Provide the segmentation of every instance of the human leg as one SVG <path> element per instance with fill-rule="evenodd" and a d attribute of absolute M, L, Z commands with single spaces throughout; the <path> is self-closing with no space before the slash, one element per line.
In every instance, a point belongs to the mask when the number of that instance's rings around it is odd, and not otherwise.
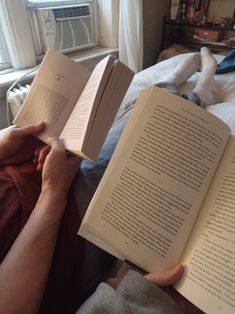
<path fill-rule="evenodd" d="M 190 56 L 186 58 L 171 72 L 166 75 L 160 82 L 155 85 L 158 87 L 163 88 L 169 92 L 180 96 L 179 87 L 188 79 L 199 69 L 200 63 L 200 55 L 199 53 L 195 53 Z"/>
<path fill-rule="evenodd" d="M 200 63 L 200 54 L 198 53 L 194 53 L 189 57 L 183 60 L 175 69 L 175 70 L 168 74 L 163 80 L 169 82 L 167 83 L 172 83 L 179 87 L 186 81 L 199 69 Z"/>
<path fill-rule="evenodd" d="M 195 87 L 192 92 L 187 94 L 187 99 L 195 103 L 195 99 L 199 100 L 199 105 L 204 107 L 218 103 L 221 101 L 221 94 L 219 89 L 214 80 L 214 75 L 216 70 L 217 62 L 215 58 L 211 53 L 209 49 L 205 47 L 202 47 L 200 57 L 201 55 L 201 73 L 199 77 L 198 81 Z"/>

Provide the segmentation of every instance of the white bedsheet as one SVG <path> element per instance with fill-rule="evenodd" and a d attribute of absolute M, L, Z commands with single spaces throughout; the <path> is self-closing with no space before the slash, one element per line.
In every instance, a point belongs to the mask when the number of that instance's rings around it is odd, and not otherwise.
<path fill-rule="evenodd" d="M 144 89 L 154 85 L 164 80 L 164 78 L 169 72 L 173 71 L 180 62 L 184 59 L 192 55 L 194 53 L 185 53 L 163 61 L 152 66 L 136 74 L 133 80 L 123 101 L 120 109 L 118 113 L 117 118 L 128 110 L 132 108 L 136 99 L 139 95 L 140 91 Z M 235 98 L 235 71 L 233 71 L 228 73 L 215 75 L 215 79 L 216 83 L 221 90 L 222 98 L 222 102 L 211 106 L 207 107 L 207 110 L 216 115 L 226 123 L 232 128 L 233 133 L 235 133 L 235 101 L 231 101 Z M 180 92 L 185 93 L 192 90 L 195 86 L 198 78 L 201 74 L 200 72 L 197 72 L 180 87 Z M 218 63 L 225 57 L 223 55 L 219 55 L 213 54 L 216 58 Z M 0 136 L 2 133 L 1 129 Z"/>
<path fill-rule="evenodd" d="M 163 61 L 136 74 L 130 87 L 122 104 L 124 110 L 128 108 L 128 107 L 132 107 L 133 103 L 141 90 L 156 84 L 164 80 L 164 77 L 176 67 L 184 58 L 189 57 L 193 53 L 185 53 L 171 58 Z M 219 74 L 215 75 L 215 81 L 218 86 L 221 90 L 222 96 L 222 101 L 220 104 L 216 104 L 212 106 L 207 107 L 207 110 L 211 112 L 220 118 L 225 122 L 230 125 L 235 133 L 235 101 L 231 101 L 232 98 L 235 99 L 235 71 L 224 74 Z M 190 91 L 195 87 L 197 80 L 201 73 L 197 72 L 186 82 L 181 86 L 180 91 L 183 93 Z M 218 64 L 225 57 L 221 55 L 213 55 L 216 57 Z"/>

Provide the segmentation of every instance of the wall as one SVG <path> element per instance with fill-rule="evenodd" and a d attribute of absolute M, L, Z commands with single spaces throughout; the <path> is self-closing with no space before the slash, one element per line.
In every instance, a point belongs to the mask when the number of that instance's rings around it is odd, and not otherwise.
<path fill-rule="evenodd" d="M 159 54 L 161 49 L 161 43 L 163 23 L 164 15 L 169 16 L 171 0 L 143 0 L 143 37 L 144 57 L 143 64 L 144 68 L 148 67 L 156 63 Z"/>
<path fill-rule="evenodd" d="M 235 1 L 233 0 L 211 0 L 210 2 L 208 14 L 208 19 L 206 20 L 213 22 L 220 22 L 222 21 L 222 17 L 233 17 L 235 6 Z"/>
<path fill-rule="evenodd" d="M 161 41 L 162 35 L 163 21 L 164 15 L 169 16 L 170 12 L 171 0 L 143 0 L 143 37 L 144 54 L 143 67 L 146 68 L 156 63 L 159 54 L 161 49 Z M 235 0 L 211 0 L 210 3 L 208 15 L 208 21 L 219 22 L 223 21 L 221 17 L 233 17 L 235 6 Z"/>

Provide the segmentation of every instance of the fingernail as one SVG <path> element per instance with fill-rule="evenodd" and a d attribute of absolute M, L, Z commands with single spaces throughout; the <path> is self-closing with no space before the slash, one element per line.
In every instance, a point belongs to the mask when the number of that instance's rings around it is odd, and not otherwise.
<path fill-rule="evenodd" d="M 44 122 L 40 122 L 37 124 L 36 125 L 37 128 L 44 126 Z"/>

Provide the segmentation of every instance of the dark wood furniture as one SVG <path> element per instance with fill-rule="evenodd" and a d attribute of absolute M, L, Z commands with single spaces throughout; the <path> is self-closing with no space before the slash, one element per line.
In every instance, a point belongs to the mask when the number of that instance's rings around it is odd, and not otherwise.
<path fill-rule="evenodd" d="M 232 38 L 235 37 L 235 27 L 231 25 L 232 26 L 223 26 L 219 24 L 217 25 L 211 23 L 201 24 L 196 24 L 185 21 L 170 20 L 164 19 L 163 33 L 162 40 L 162 50 L 167 48 L 173 44 L 179 44 L 194 50 L 199 50 L 202 46 L 206 46 L 210 48 L 212 52 L 217 53 L 222 53 L 227 54 L 228 50 L 231 50 L 231 48 L 235 48 L 235 39 L 233 42 Z"/>

